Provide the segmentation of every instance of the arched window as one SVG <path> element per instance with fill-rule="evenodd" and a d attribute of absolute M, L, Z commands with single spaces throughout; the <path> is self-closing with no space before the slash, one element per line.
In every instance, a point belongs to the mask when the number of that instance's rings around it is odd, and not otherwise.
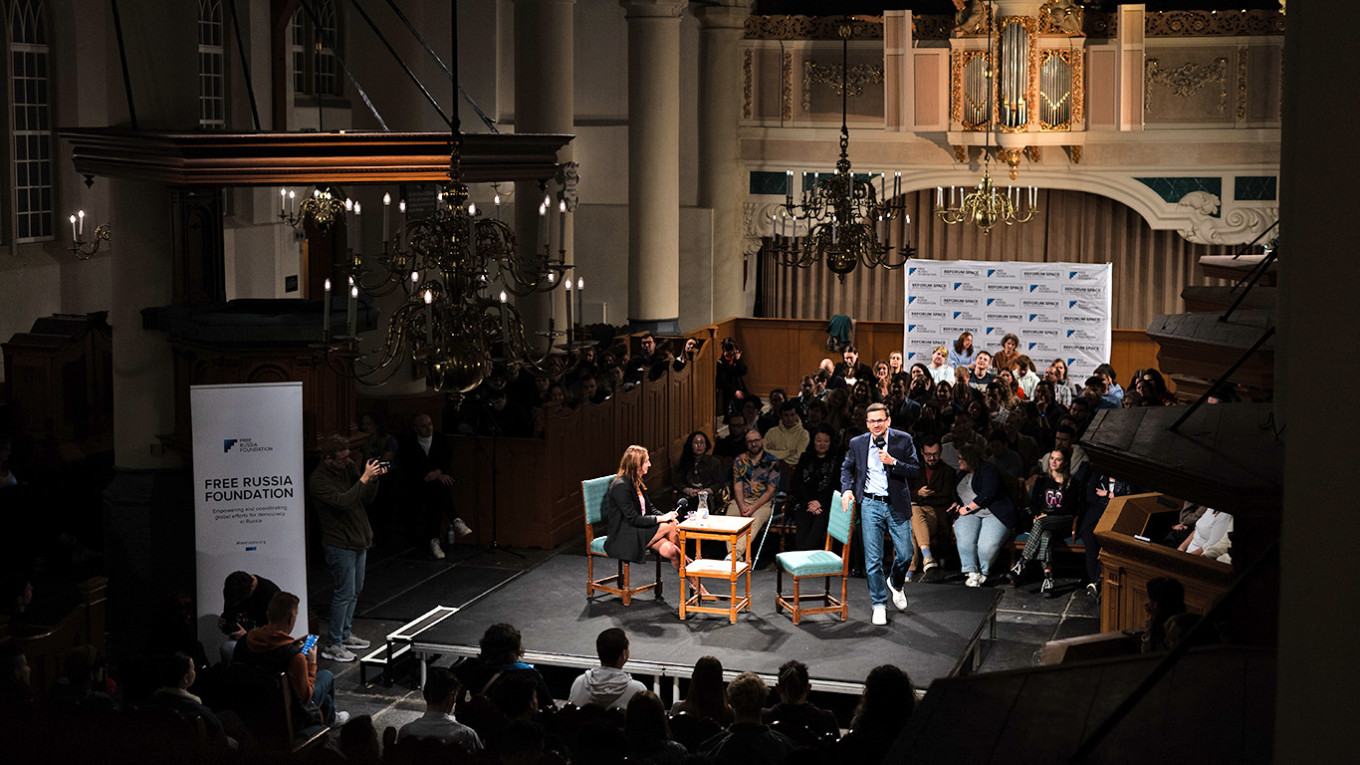
<path fill-rule="evenodd" d="M 226 127 L 224 29 L 221 0 L 199 0 L 198 36 L 200 127 L 211 130 L 220 130 Z"/>
<path fill-rule="evenodd" d="M 46 11 L 44 0 L 13 0 L 8 18 L 11 92 L 11 130 L 14 240 L 20 242 L 48 239 L 53 236 L 53 143 L 49 80 L 50 75 L 49 34 L 45 19 Z"/>
<path fill-rule="evenodd" d="M 340 44 L 340 24 L 334 0 L 302 0 L 291 21 L 289 32 L 289 58 L 292 68 L 295 95 L 321 97 L 337 97 L 342 95 L 336 53 Z"/>

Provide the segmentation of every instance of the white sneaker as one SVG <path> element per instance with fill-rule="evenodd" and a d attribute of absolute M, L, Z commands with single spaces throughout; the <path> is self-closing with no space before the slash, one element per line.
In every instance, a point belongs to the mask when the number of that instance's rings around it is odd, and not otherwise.
<path fill-rule="evenodd" d="M 342 644 L 346 649 L 364 649 L 370 647 L 370 642 L 356 635 L 352 635 L 343 639 Z"/>
<path fill-rule="evenodd" d="M 885 626 L 888 622 L 886 610 L 886 607 L 882 605 L 876 605 L 872 607 L 872 624 L 879 626 Z"/>
<path fill-rule="evenodd" d="M 436 560 L 443 560 L 446 556 L 438 539 L 433 537 L 430 541 L 430 549 L 432 558 Z"/>
<path fill-rule="evenodd" d="M 907 597 L 905 591 L 905 586 L 901 589 L 894 588 L 891 582 L 891 577 L 889 574 L 886 583 L 891 595 L 894 606 L 900 611 L 905 611 L 907 607 Z"/>
<path fill-rule="evenodd" d="M 460 537 L 464 537 L 472 534 L 471 528 L 460 518 L 454 518 L 453 523 L 453 527 L 457 536 Z"/>
<path fill-rule="evenodd" d="M 335 714 L 335 718 L 330 727 L 338 728 L 344 725 L 350 718 L 350 714 L 346 711 L 337 711 Z"/>
<path fill-rule="evenodd" d="M 979 573 L 973 572 L 966 575 L 965 586 L 975 588 L 980 587 L 985 578 Z"/>
<path fill-rule="evenodd" d="M 325 647 L 321 653 L 321 657 L 329 660 L 341 663 L 353 662 L 356 658 L 355 654 L 346 649 L 342 644 L 333 644 Z"/>

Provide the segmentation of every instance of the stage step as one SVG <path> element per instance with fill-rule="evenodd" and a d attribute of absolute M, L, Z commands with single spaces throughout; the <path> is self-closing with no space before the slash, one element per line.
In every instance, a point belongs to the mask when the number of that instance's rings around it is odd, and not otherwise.
<path fill-rule="evenodd" d="M 1238 298 L 1241 290 L 1228 286 L 1210 286 L 1192 285 L 1184 288 L 1181 293 L 1187 312 L 1217 312 L 1226 311 Z M 1238 307 L 1242 309 L 1272 309 L 1276 304 L 1277 288 L 1258 285 L 1248 292 Z"/>
<path fill-rule="evenodd" d="M 1201 272 L 1207 277 L 1229 280 L 1234 283 L 1242 279 L 1266 257 L 1261 252 L 1235 256 L 1227 255 L 1207 255 L 1199 258 L 1198 263 Z M 1270 264 L 1258 282 L 1260 286 L 1276 287 L 1276 276 L 1278 261 Z"/>
<path fill-rule="evenodd" d="M 360 685 L 367 685 L 367 674 L 369 669 L 381 670 L 384 684 L 390 687 L 396 681 L 391 669 L 403 658 L 417 658 L 412 651 L 412 641 L 422 632 L 438 624 L 461 610 L 457 607 L 438 606 L 387 635 L 383 645 L 376 648 L 367 655 L 360 658 Z M 419 685 L 423 687 L 425 666 L 422 662 L 419 680 Z"/>

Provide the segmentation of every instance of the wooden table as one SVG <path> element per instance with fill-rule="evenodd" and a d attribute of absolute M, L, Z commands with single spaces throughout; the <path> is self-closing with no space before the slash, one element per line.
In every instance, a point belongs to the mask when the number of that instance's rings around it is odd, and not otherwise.
<path fill-rule="evenodd" d="M 679 571 L 681 591 L 687 595 L 679 602 L 679 617 L 686 620 L 687 612 L 727 614 L 731 623 L 735 623 L 739 610 L 750 611 L 751 529 L 754 519 L 737 516 L 715 515 L 701 521 L 697 519 L 684 521 L 678 527 L 682 564 Z M 734 549 L 744 545 L 746 560 L 706 560 L 701 558 L 703 540 L 713 540 L 731 544 Z M 687 578 L 698 577 L 701 584 L 705 578 L 726 579 L 730 586 L 730 594 L 687 594 Z M 696 541 L 695 558 L 686 564 L 688 539 Z M 704 600 L 728 602 L 725 607 L 703 605 Z M 744 578 L 744 594 L 738 596 L 738 584 Z"/>

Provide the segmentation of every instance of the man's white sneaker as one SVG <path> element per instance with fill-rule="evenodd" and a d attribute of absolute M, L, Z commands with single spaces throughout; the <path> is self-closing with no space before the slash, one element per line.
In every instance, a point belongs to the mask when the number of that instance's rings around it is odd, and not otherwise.
<path fill-rule="evenodd" d="M 464 537 L 472 534 L 471 528 L 460 518 L 454 518 L 453 523 L 453 527 L 457 536 L 460 537 Z"/>
<path fill-rule="evenodd" d="M 335 718 L 331 725 L 334 728 L 338 728 L 344 725 L 350 718 L 350 714 L 346 711 L 337 711 L 335 714 Z"/>
<path fill-rule="evenodd" d="M 980 587 L 985 578 L 982 574 L 975 572 L 966 574 L 965 586 L 975 588 Z"/>
<path fill-rule="evenodd" d="M 370 642 L 355 635 L 352 635 L 343 639 L 342 644 L 346 649 L 364 649 L 370 647 Z"/>
<path fill-rule="evenodd" d="M 442 560 L 446 557 L 438 538 L 432 538 L 430 541 L 430 553 L 432 558 L 436 560 Z"/>
<path fill-rule="evenodd" d="M 894 588 L 891 582 L 891 576 L 889 576 L 886 583 L 891 595 L 894 606 L 900 611 L 905 611 L 907 607 L 907 599 L 904 586 L 902 589 Z"/>
<path fill-rule="evenodd" d="M 341 644 L 332 644 L 325 647 L 320 654 L 322 658 L 333 661 L 343 663 L 351 662 L 355 660 L 356 656 Z"/>
<path fill-rule="evenodd" d="M 872 622 L 874 625 L 881 626 L 887 625 L 888 622 L 886 610 L 886 606 L 880 605 L 876 605 L 872 607 Z"/>

